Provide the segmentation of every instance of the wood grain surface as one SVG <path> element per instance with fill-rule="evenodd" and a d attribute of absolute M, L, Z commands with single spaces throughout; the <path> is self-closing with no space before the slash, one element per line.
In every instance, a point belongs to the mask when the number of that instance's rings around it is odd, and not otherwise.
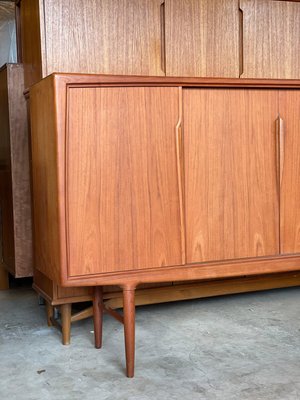
<path fill-rule="evenodd" d="M 200 0 L 165 0 L 166 64 L 166 74 L 170 76 L 234 77 L 239 77 L 239 19 L 238 0 L 212 0 L 208 1 Z"/>
<path fill-rule="evenodd" d="M 279 254 L 278 160 L 276 154 L 276 122 L 279 110 L 278 89 L 299 88 L 300 82 L 296 80 L 261 80 L 190 78 L 130 77 L 69 74 L 54 74 L 29 90 L 34 99 L 32 115 L 35 119 L 33 132 L 34 140 L 39 146 L 33 147 L 40 165 L 36 183 L 38 188 L 36 200 L 40 204 L 36 215 L 53 214 L 42 227 L 47 231 L 39 244 L 43 273 L 62 286 L 71 287 L 105 285 L 138 285 L 146 283 L 218 278 L 295 271 L 299 269 L 299 253 L 287 256 Z M 237 257 L 233 259 L 219 259 L 215 261 L 191 261 L 195 247 L 187 248 L 188 258 L 182 267 L 182 238 L 180 226 L 180 206 L 185 210 L 187 231 L 185 236 L 187 244 L 192 231 L 192 241 L 196 235 L 188 226 L 197 226 L 197 215 L 194 221 L 187 221 L 191 216 L 187 201 L 195 193 L 203 200 L 207 196 L 196 183 L 188 181 L 189 175 L 198 175 L 202 160 L 196 157 L 194 147 L 185 130 L 186 112 L 182 116 L 182 131 L 178 130 L 180 118 L 178 95 L 182 88 L 184 93 L 210 93 L 200 107 L 197 102 L 191 121 L 205 119 L 205 140 L 192 130 L 192 136 L 196 144 L 203 141 L 203 148 L 210 156 L 210 160 L 216 160 L 203 176 L 219 178 L 213 188 L 217 194 L 212 203 L 220 213 L 217 222 L 221 231 L 220 238 L 229 244 L 230 255 L 216 239 L 216 246 L 210 251 L 224 251 L 223 257 Z M 152 235 L 157 226 L 156 232 L 167 232 L 172 229 L 170 238 L 177 243 L 168 253 L 164 235 L 152 254 L 163 255 L 168 262 L 153 264 L 143 240 Z M 142 269 L 130 269 L 125 263 L 115 269 L 90 269 L 99 259 L 99 254 L 109 255 L 113 259 L 141 262 Z M 179 169 L 185 170 L 181 192 L 187 196 L 184 202 L 179 201 Z M 176 205 L 163 208 L 165 200 L 171 201 L 175 192 Z M 101 232 L 103 240 L 99 247 L 95 245 L 95 239 Z M 150 208 L 152 221 L 150 227 L 145 216 Z M 184 164 L 177 150 L 184 146 Z M 119 245 L 116 255 L 113 251 L 111 241 Z M 172 258 L 178 257 L 179 264 L 171 266 Z M 233 237 L 228 238 L 223 227 L 228 228 Z M 195 168 L 189 168 L 190 159 L 196 161 Z M 161 96 L 151 98 L 149 94 L 159 92 Z M 71 262 L 70 255 L 77 258 L 77 265 Z M 164 98 L 162 92 L 176 95 Z M 227 207 L 219 199 L 224 195 Z M 282 186 L 286 179 L 283 167 Z M 149 209 L 149 198 L 155 201 Z M 69 106 L 67 107 L 67 93 L 69 93 Z M 151 197 L 144 196 L 148 189 Z M 134 137 L 133 132 L 143 132 Z M 118 231 L 117 236 L 107 240 Z M 224 169 L 229 179 L 224 178 Z"/>
<path fill-rule="evenodd" d="M 32 151 L 32 174 L 33 196 L 34 244 L 35 267 L 55 282 L 59 282 L 61 274 L 61 246 L 63 245 L 60 233 L 60 223 L 62 220 L 59 210 L 59 206 L 60 196 L 57 172 L 57 131 L 55 101 L 53 77 L 44 80 L 30 92 L 31 145 Z"/>
<path fill-rule="evenodd" d="M 300 22 L 300 3 L 288 1 L 260 0 L 240 0 L 240 6 L 243 16 L 243 61 L 244 69 L 242 75 L 243 78 L 271 78 L 285 79 L 283 78 L 298 79 L 300 76 L 300 36 L 299 32 Z"/>
<path fill-rule="evenodd" d="M 46 74 L 45 43 L 43 39 L 43 16 L 42 1 L 38 0 L 23 0 L 18 3 L 19 26 L 21 37 L 21 46 L 22 62 L 24 66 L 24 77 L 25 87 L 28 88 L 33 84 L 39 81 Z"/>
<path fill-rule="evenodd" d="M 179 119 L 179 88 L 75 88 L 69 90 L 67 146 L 67 187 L 69 267 L 69 274 L 73 276 L 110 271 L 119 271 L 182 264 L 180 206 L 178 184 L 176 152 L 176 126 Z"/>
<path fill-rule="evenodd" d="M 10 141 L 10 127 L 8 83 L 9 75 L 8 69 L 5 67 L 0 70 L 0 124 L 1 128 L 0 143 L 0 174 L 1 224 L 1 252 L 3 264 L 13 274 L 15 262 L 14 257 L 14 234 L 13 211 L 12 191 L 11 168 Z"/>
<path fill-rule="evenodd" d="M 11 274 L 18 278 L 32 276 L 33 271 L 32 250 L 31 194 L 30 185 L 28 129 L 26 107 L 26 103 L 23 94 L 24 87 L 23 66 L 16 64 L 7 64 L 0 72 L 0 88 L 1 92 L 0 107 L 0 124 L 1 128 L 0 143 L 0 160 L 1 188 L 0 192 L 2 225 L 2 244 L 3 248 L 2 253 L 4 264 Z"/>
<path fill-rule="evenodd" d="M 45 28 L 45 41 L 47 64 L 47 75 L 53 72 L 75 72 L 96 73 L 154 75 L 163 75 L 166 73 L 162 70 L 161 13 L 161 0 L 104 0 L 100 1 L 90 0 L 66 0 L 62 1 L 48 0 L 44 2 Z"/>
<path fill-rule="evenodd" d="M 300 139 L 299 135 L 300 129 L 300 91 L 280 91 L 279 96 L 279 100 L 280 116 L 283 122 L 284 138 L 282 142 L 284 149 L 284 157 L 282 167 L 282 175 L 280 205 L 281 246 L 281 253 L 295 253 L 300 252 L 300 161 Z"/>
<path fill-rule="evenodd" d="M 23 93 L 24 87 L 24 75 L 23 66 L 10 64 L 9 69 L 8 91 L 9 95 L 10 123 L 10 146 L 11 168 L 12 190 L 14 230 L 15 260 L 14 274 L 16 278 L 32 276 L 33 272 L 32 209 L 31 184 L 29 153 L 29 138 L 26 101 Z"/>
<path fill-rule="evenodd" d="M 185 176 L 186 232 L 187 262 L 191 263 L 196 262 L 259 256 L 274 255 L 279 253 L 279 214 L 276 178 L 275 122 L 278 115 L 278 91 L 267 90 L 185 89 L 183 100 L 183 119 L 185 158 Z"/>

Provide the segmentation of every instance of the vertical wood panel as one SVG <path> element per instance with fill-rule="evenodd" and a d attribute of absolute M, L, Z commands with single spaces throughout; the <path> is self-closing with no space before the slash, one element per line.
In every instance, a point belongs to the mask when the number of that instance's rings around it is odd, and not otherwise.
<path fill-rule="evenodd" d="M 176 156 L 175 128 L 179 118 L 179 88 L 79 88 L 69 90 L 69 122 L 67 144 L 67 183 L 69 258 L 69 272 L 71 276 L 100 272 L 128 270 L 181 264 L 180 208 Z"/>
<path fill-rule="evenodd" d="M 240 0 L 240 7 L 243 12 L 243 41 L 244 67 L 243 78 L 250 78 L 299 79 L 300 75 L 300 2 L 265 0 Z"/>
<path fill-rule="evenodd" d="M 14 235 L 13 212 L 12 192 L 11 175 L 10 143 L 10 127 L 8 87 L 9 71 L 5 65 L 0 71 L 0 125 L 1 129 L 0 140 L 0 191 L 1 221 L 1 255 L 6 267 L 13 275 L 15 262 L 14 257 Z"/>
<path fill-rule="evenodd" d="M 300 91 L 280 91 L 279 98 L 280 115 L 283 120 L 284 137 L 284 141 L 283 145 L 284 149 L 283 176 L 281 190 L 281 208 L 280 212 L 281 218 L 281 253 L 295 253 L 300 252 L 300 134 Z"/>
<path fill-rule="evenodd" d="M 279 216 L 276 180 L 275 121 L 278 114 L 278 92 L 270 90 L 185 89 L 184 94 L 184 105 L 183 122 L 184 126 L 186 201 L 187 249 L 187 262 L 193 262 L 262 256 L 279 254 Z"/>
<path fill-rule="evenodd" d="M 63 220 L 60 214 L 59 205 L 63 200 L 63 193 L 59 192 L 58 175 L 57 171 L 64 167 L 58 164 L 58 153 L 62 150 L 57 147 L 57 133 L 58 129 L 56 116 L 54 88 L 54 77 L 50 76 L 33 87 L 30 91 L 31 146 L 32 150 L 33 213 L 34 231 L 34 245 L 35 267 L 50 279 L 56 282 L 61 282 L 61 273 L 65 266 L 61 264 L 61 247 L 65 246 L 65 237 L 60 237 Z M 66 111 L 60 108 L 62 114 Z M 64 131 L 59 134 L 63 135 Z"/>
<path fill-rule="evenodd" d="M 47 55 L 47 74 L 54 72 L 72 72 L 149 75 L 163 75 L 161 55 L 161 0 L 84 0 L 66 0 L 62 1 L 54 0 L 48 0 L 44 2 L 45 16 L 45 31 Z"/>
<path fill-rule="evenodd" d="M 26 102 L 25 98 L 23 94 L 24 88 L 24 78 L 22 65 L 16 65 L 10 64 L 8 67 L 9 74 L 8 87 L 9 99 L 10 121 L 10 146 L 11 168 L 12 192 L 15 248 L 15 269 L 14 273 L 15 277 L 23 277 L 32 276 L 33 272 L 32 226 L 31 193 L 30 163 L 29 160 L 29 138 Z"/>
<path fill-rule="evenodd" d="M 166 36 L 166 73 L 170 76 L 239 77 L 239 21 L 238 0 L 165 0 Z"/>
<path fill-rule="evenodd" d="M 43 54 L 44 49 L 44 45 L 41 39 L 41 30 L 43 30 L 43 19 L 39 17 L 43 15 L 42 9 L 40 14 L 40 6 L 42 7 L 42 0 L 22 0 L 18 6 L 20 9 L 19 13 L 20 23 L 22 62 L 24 66 L 24 79 L 26 88 L 39 81 L 45 74 L 45 54 Z"/>
<path fill-rule="evenodd" d="M 28 139 L 27 120 L 25 99 L 23 95 L 24 85 L 22 66 L 17 64 L 7 64 L 0 71 L 0 125 L 1 129 L 0 136 L 0 173 L 1 239 L 2 252 L 1 256 L 5 266 L 11 274 L 17 277 L 23 277 L 32 276 L 32 240 L 31 217 L 31 205 L 28 149 Z"/>

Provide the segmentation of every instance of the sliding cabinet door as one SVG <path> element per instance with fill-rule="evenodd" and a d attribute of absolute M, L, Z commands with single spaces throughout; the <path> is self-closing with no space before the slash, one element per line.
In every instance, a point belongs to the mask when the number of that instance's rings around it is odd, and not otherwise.
<path fill-rule="evenodd" d="M 281 223 L 281 251 L 283 254 L 300 252 L 300 91 L 289 90 L 287 91 L 280 91 L 279 96 L 279 104 L 281 120 L 281 128 L 279 134 L 281 138 L 280 143 L 280 174 L 279 179 L 281 187 L 280 209 Z"/>
<path fill-rule="evenodd" d="M 179 93 L 179 88 L 139 87 L 117 87 L 115 88 L 74 88 L 69 90 L 68 129 L 66 142 L 67 150 L 67 178 L 69 270 L 71 276 L 77 275 L 160 267 L 183 264 L 182 228 L 181 224 L 182 214 L 177 167 L 176 128 L 179 118 Z"/>
<path fill-rule="evenodd" d="M 242 30 L 243 40 L 243 78 L 263 78 L 286 79 L 300 79 L 300 2 L 294 1 L 260 0 L 240 0 L 240 7 L 242 12 L 243 22 Z"/>
<path fill-rule="evenodd" d="M 276 121 L 278 114 L 278 92 L 273 90 L 209 89 L 185 89 L 183 99 L 183 125 L 184 143 L 186 227 L 187 259 L 189 263 L 206 261 L 274 255 L 279 253 L 279 204 L 276 176 L 277 171 L 276 154 Z"/>

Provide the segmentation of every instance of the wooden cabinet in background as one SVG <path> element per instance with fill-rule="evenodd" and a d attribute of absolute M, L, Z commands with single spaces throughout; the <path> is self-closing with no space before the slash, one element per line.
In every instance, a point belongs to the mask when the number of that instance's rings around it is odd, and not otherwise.
<path fill-rule="evenodd" d="M 300 51 L 300 3 L 296 1 L 260 0 L 87 0 L 83 2 L 79 0 L 65 0 L 21 0 L 18 4 L 21 37 L 22 59 L 25 69 L 25 84 L 26 88 L 54 72 L 95 73 L 124 75 L 209 77 L 296 79 L 300 77 L 300 63 L 298 55 Z"/>
<path fill-rule="evenodd" d="M 25 68 L 25 86 L 28 87 L 42 78 L 54 72 L 75 72 L 132 75 L 165 75 L 164 67 L 163 40 L 163 9 L 161 0 L 63 0 L 20 0 L 20 14 L 22 53 L 22 57 Z"/>
<path fill-rule="evenodd" d="M 240 8 L 242 12 L 242 33 L 243 69 L 242 78 L 248 78 L 300 79 L 300 2 L 294 1 L 262 0 L 240 0 Z"/>
<path fill-rule="evenodd" d="M 73 72 L 127 75 L 237 77 L 239 76 L 239 17 L 238 0 L 119 0 L 87 0 L 83 2 L 79 0 L 68 1 L 48 0 L 21 0 L 19 4 L 22 48 L 22 59 L 25 66 L 25 86 L 28 87 L 54 72 Z"/>
<path fill-rule="evenodd" d="M 31 205 L 29 162 L 29 150 L 27 120 L 26 103 L 23 94 L 24 87 L 23 72 L 22 65 L 8 64 L 0 70 L 0 163 L 1 185 L 0 189 L 2 252 L 2 261 L 4 266 L 10 273 L 16 277 L 25 277 L 32 276 L 33 271 L 32 266 L 32 238 Z"/>
<path fill-rule="evenodd" d="M 166 62 L 166 76 L 215 77 L 239 77 L 239 19 L 238 0 L 165 0 L 165 40 Z"/>

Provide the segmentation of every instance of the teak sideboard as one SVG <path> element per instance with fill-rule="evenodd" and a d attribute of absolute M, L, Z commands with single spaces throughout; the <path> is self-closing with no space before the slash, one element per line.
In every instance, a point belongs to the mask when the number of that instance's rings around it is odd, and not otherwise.
<path fill-rule="evenodd" d="M 30 88 L 35 254 L 35 267 L 52 280 L 65 287 L 94 286 L 95 347 L 101 347 L 102 313 L 102 286 L 118 285 L 123 289 L 124 317 L 119 317 L 125 328 L 127 375 L 131 377 L 134 372 L 134 340 L 135 288 L 143 283 L 234 277 L 300 270 L 300 116 L 300 80 L 268 80 L 135 77 L 67 74 L 54 74 Z"/>
<path fill-rule="evenodd" d="M 264 0 L 61 0 L 18 0 L 16 3 L 19 59 L 24 65 L 25 88 L 54 72 L 68 72 L 102 74 L 206 77 L 300 79 L 300 59 L 294 55 L 300 52 L 299 30 L 300 20 L 300 3 L 296 1 Z M 89 288 L 62 288 L 41 273 L 34 275 L 34 287 L 51 305 L 68 304 L 69 320 L 71 310 L 70 303 L 82 301 L 89 297 Z M 202 283 L 193 283 L 194 287 L 187 290 L 178 282 L 154 285 L 170 287 L 153 290 L 146 283 L 144 292 L 138 291 L 138 299 L 142 302 L 156 302 L 201 297 L 207 290 Z M 274 278 L 252 277 L 251 284 L 246 277 L 244 290 L 253 290 L 299 284 L 298 280 L 284 273 Z M 236 292 L 239 284 L 233 283 L 225 279 L 221 293 Z M 122 301 L 121 292 L 117 303 Z"/>

